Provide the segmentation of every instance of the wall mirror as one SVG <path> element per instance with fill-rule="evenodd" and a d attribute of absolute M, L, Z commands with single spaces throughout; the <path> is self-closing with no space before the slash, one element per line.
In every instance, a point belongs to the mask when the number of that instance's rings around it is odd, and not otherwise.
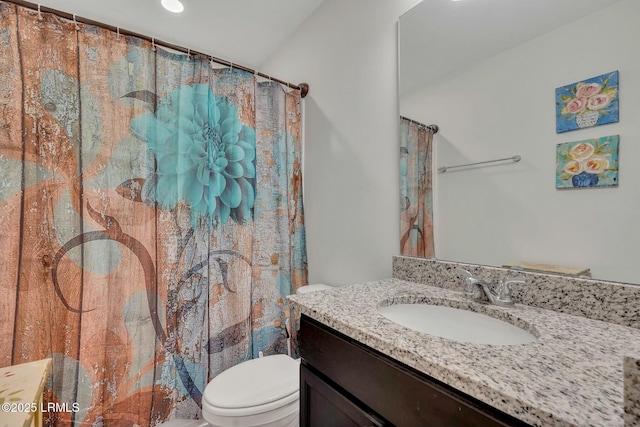
<path fill-rule="evenodd" d="M 640 284 L 640 162 L 640 62 L 635 41 L 640 40 L 640 3 L 636 0 L 429 0 L 418 4 L 399 19 L 399 75 L 400 115 L 421 123 L 438 125 L 440 131 L 434 136 L 432 172 L 435 256 L 439 259 L 499 266 L 521 261 L 589 268 L 592 278 Z M 556 133 L 556 88 L 615 71 L 619 73 L 619 122 Z M 617 186 L 556 189 L 556 157 L 558 144 L 597 139 L 610 136 L 619 136 L 618 182 Z M 503 162 L 440 172 L 439 167 L 510 157 L 520 155 L 520 162 Z"/>

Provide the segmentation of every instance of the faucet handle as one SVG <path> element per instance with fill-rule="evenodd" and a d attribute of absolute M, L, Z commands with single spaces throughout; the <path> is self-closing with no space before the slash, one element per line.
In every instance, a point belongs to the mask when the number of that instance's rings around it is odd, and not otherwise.
<path fill-rule="evenodd" d="M 497 292 L 498 296 L 497 299 L 503 303 L 513 304 L 511 292 L 511 284 L 525 284 L 525 279 L 523 275 L 519 274 L 520 272 L 516 269 L 512 269 L 507 275 L 499 280 Z M 515 276 L 510 277 L 511 272 L 515 273 Z"/>
<path fill-rule="evenodd" d="M 495 299 L 497 304 L 502 305 L 513 305 L 514 303 L 511 294 L 511 289 L 510 284 L 513 283 L 513 280 L 509 280 L 505 278 L 499 280 L 497 287 Z"/>
<path fill-rule="evenodd" d="M 463 291 L 465 295 L 469 297 L 473 297 L 478 291 L 478 285 L 482 282 L 470 272 L 464 269 L 460 268 L 456 268 L 456 270 L 463 278 L 463 282 L 465 286 Z"/>

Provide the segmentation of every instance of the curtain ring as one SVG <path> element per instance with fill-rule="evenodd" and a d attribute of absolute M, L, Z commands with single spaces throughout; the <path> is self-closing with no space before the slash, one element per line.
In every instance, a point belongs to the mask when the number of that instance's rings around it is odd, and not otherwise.
<path fill-rule="evenodd" d="M 41 11 L 41 6 L 42 5 L 38 4 L 37 9 L 38 18 L 40 21 L 43 17 Z"/>
<path fill-rule="evenodd" d="M 191 57 L 190 52 L 190 48 L 188 48 L 187 53 L 187 59 L 189 59 L 190 61 Z"/>
<path fill-rule="evenodd" d="M 73 15 L 73 22 L 76 30 L 79 30 L 79 26 L 76 19 L 76 15 L 74 13 Z"/>
<path fill-rule="evenodd" d="M 152 50 L 155 52 L 156 51 L 155 38 L 152 38 Z"/>
<path fill-rule="evenodd" d="M 119 27 L 115 27 L 117 28 L 116 35 L 116 40 L 119 40 L 120 38 L 120 31 Z"/>

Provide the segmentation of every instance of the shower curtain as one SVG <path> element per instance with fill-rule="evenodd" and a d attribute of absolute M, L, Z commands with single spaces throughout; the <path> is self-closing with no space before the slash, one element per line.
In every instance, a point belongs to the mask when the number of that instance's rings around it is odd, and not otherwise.
<path fill-rule="evenodd" d="M 432 163 L 432 150 L 433 132 L 426 126 L 401 116 L 400 125 L 401 136 L 400 151 L 400 247 L 401 255 L 429 258 L 435 257 L 434 248 L 433 223 Z"/>
<path fill-rule="evenodd" d="M 272 82 L 257 82 L 253 74 L 232 68 L 213 69 L 207 58 L 169 53 L 140 39 L 0 2 L 0 323 L 0 367 L 50 357 L 54 367 L 45 388 L 47 401 L 78 406 L 80 411 L 45 413 L 46 426 L 149 426 L 173 417 L 196 418 L 205 386 L 218 372 L 263 353 L 285 353 L 286 296 L 307 282 L 300 165 L 301 97 Z"/>

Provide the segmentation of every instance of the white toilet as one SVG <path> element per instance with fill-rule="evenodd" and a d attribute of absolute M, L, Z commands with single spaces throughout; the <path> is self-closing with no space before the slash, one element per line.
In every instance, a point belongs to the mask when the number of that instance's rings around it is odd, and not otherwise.
<path fill-rule="evenodd" d="M 206 386 L 202 400 L 202 412 L 205 422 L 193 420 L 172 420 L 157 427 L 299 427 L 299 361 L 281 353 L 250 360 L 231 367 L 217 376 Z M 297 293 L 301 294 L 326 289 L 332 289 L 329 285 L 315 284 L 299 288 Z"/>
<path fill-rule="evenodd" d="M 299 423 L 299 362 L 286 355 L 280 354 L 250 360 L 239 364 L 221 373 L 210 382 L 205 389 L 202 401 L 202 411 L 204 419 L 213 427 L 249 427 L 260 426 L 297 427 Z"/>

